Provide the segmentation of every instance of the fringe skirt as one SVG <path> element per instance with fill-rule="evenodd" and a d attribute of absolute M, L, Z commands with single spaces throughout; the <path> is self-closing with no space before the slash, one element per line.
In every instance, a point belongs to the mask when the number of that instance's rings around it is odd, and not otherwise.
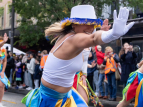
<path fill-rule="evenodd" d="M 103 107 L 102 103 L 99 101 L 99 99 L 92 89 L 87 79 L 86 80 L 87 86 L 84 86 L 82 82 L 83 81 L 79 81 L 81 80 L 81 76 L 83 75 L 82 71 L 79 72 L 78 71 L 74 78 L 74 80 L 73 87 L 77 90 L 78 89 L 78 85 L 80 85 L 85 91 L 87 95 L 89 100 L 91 100 L 91 101 L 94 105 L 94 107 L 98 106 L 96 105 L 99 104 L 99 106 Z"/>

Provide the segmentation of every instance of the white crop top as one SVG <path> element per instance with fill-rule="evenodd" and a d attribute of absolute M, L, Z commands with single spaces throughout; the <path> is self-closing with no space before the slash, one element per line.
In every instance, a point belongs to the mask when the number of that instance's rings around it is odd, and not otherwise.
<path fill-rule="evenodd" d="M 91 46 L 89 49 L 90 50 L 85 50 L 85 48 L 82 52 L 82 53 L 84 57 L 84 59 L 83 64 L 81 70 L 83 73 L 87 74 L 87 67 L 89 54 L 91 50 Z"/>
<path fill-rule="evenodd" d="M 54 57 L 54 53 L 59 47 L 60 49 L 60 46 L 70 37 L 74 35 L 72 35 L 68 37 L 53 51 L 53 53 L 50 53 L 47 59 L 45 64 L 43 73 L 42 77 L 45 81 L 54 85 L 56 85 L 64 87 L 71 87 L 73 85 L 74 77 L 76 73 L 77 72 L 81 69 L 83 62 L 82 55 L 82 51 L 80 54 L 73 58 L 69 60 L 66 60 L 60 59 L 55 56 Z"/>

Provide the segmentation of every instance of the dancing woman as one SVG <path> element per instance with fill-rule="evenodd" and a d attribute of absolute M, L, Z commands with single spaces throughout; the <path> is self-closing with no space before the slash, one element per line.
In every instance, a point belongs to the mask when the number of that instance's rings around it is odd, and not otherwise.
<path fill-rule="evenodd" d="M 97 19 L 96 20 L 94 7 L 90 5 L 80 5 L 72 8 L 71 13 L 71 17 L 64 20 L 59 23 L 57 22 L 51 25 L 45 32 L 46 35 L 62 35 L 60 39 L 55 45 L 50 52 L 44 67 L 44 69 L 41 81 L 41 85 L 39 89 L 35 89 L 31 91 L 23 98 L 22 103 L 26 104 L 27 107 L 88 107 L 88 106 L 82 97 L 77 92 L 74 88 L 72 88 L 74 77 L 76 73 L 76 72 L 80 70 L 83 64 L 82 53 L 83 49 L 86 48 L 93 46 L 102 44 L 107 43 L 118 38 L 126 33 L 134 24 L 134 22 L 132 22 L 128 25 L 126 25 L 127 20 L 128 18 L 129 10 L 125 8 L 121 8 L 118 19 L 116 11 L 114 13 L 114 20 L 113 27 L 111 30 L 107 31 L 98 31 L 92 34 L 93 30 L 94 32 L 94 27 L 101 25 L 102 25 L 101 19 Z"/>
<path fill-rule="evenodd" d="M 4 37 L 0 37 L 0 107 L 4 107 L 2 104 L 2 100 L 4 93 L 5 86 L 7 89 L 9 84 L 10 85 L 9 83 L 8 85 L 8 80 L 5 74 L 5 70 L 7 62 L 7 54 L 6 49 L 1 49 L 1 47 L 5 44 L 3 43 L 7 42 L 8 38 L 6 33 L 5 32 Z"/>
<path fill-rule="evenodd" d="M 143 105 L 143 61 L 142 61 L 137 65 L 139 69 L 134 72 L 130 73 L 127 83 L 127 84 L 123 91 L 123 100 L 116 106 L 119 107 L 127 107 L 129 104 L 133 99 L 135 96 L 135 102 L 134 107 L 142 107 Z"/>

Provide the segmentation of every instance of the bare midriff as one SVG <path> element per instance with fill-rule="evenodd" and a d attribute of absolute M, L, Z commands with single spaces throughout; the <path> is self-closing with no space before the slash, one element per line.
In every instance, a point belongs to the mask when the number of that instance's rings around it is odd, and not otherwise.
<path fill-rule="evenodd" d="M 41 81 L 44 86 L 54 90 L 60 93 L 65 93 L 69 92 L 72 87 L 63 87 L 56 85 L 51 84 L 47 82 L 42 78 Z"/>

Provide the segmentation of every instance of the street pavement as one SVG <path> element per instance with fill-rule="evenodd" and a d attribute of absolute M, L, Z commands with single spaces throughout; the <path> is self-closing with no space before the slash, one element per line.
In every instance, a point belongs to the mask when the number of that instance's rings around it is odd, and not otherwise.
<path fill-rule="evenodd" d="M 21 103 L 21 102 L 22 99 L 25 95 L 8 92 L 5 92 L 2 102 L 3 105 L 7 107 L 25 107 L 25 105 Z"/>

